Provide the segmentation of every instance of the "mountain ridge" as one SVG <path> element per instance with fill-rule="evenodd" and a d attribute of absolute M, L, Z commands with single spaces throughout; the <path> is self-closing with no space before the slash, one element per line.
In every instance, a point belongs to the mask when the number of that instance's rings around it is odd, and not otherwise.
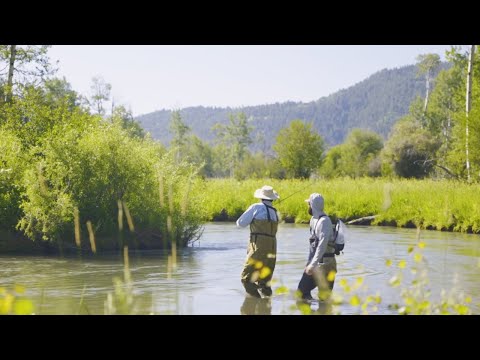
<path fill-rule="evenodd" d="M 227 123 L 229 114 L 243 111 L 255 129 L 251 132 L 254 141 L 250 150 L 270 152 L 278 131 L 296 118 L 313 123 L 313 128 L 320 133 L 329 147 L 341 143 L 353 128 L 360 128 L 374 131 L 386 138 L 395 121 L 408 113 L 410 103 L 418 96 L 423 96 L 425 89 L 425 80 L 417 75 L 416 65 L 407 65 L 391 69 L 383 69 L 349 87 L 341 89 L 331 94 L 309 102 L 286 101 L 268 104 L 237 107 L 225 107 L 197 106 L 180 109 L 180 113 L 184 122 L 190 127 L 193 134 L 210 143 L 215 139 L 211 128 L 216 122 Z M 168 129 L 172 110 L 163 109 L 136 117 L 144 129 L 151 133 L 152 137 L 167 145 L 172 137 Z M 445 68 L 447 64 L 442 64 L 441 68 Z"/>

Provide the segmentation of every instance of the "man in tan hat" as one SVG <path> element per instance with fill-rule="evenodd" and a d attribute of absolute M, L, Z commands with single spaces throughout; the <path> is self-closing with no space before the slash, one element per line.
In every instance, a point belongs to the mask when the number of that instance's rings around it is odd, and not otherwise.
<path fill-rule="evenodd" d="M 250 241 L 248 247 L 247 258 L 241 276 L 242 283 L 247 293 L 258 298 L 272 295 L 271 281 L 276 262 L 276 236 L 279 219 L 276 209 L 272 206 L 272 202 L 280 197 L 278 194 L 271 186 L 264 185 L 261 189 L 257 189 L 254 194 L 255 198 L 261 199 L 261 201 L 250 206 L 240 217 L 237 221 L 237 226 L 242 227 L 250 226 Z"/>

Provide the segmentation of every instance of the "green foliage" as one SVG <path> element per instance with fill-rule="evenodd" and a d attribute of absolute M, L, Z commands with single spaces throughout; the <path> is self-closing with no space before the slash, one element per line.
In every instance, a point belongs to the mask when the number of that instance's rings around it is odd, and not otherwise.
<path fill-rule="evenodd" d="M 186 134 L 190 131 L 190 127 L 185 124 L 182 119 L 179 110 L 173 111 L 169 128 L 171 133 L 173 134 L 173 138 L 170 145 L 177 148 L 177 155 L 178 159 L 181 159 L 186 146 L 187 142 Z"/>
<path fill-rule="evenodd" d="M 418 75 L 424 75 L 427 77 L 431 77 L 436 68 L 441 64 L 439 55 L 437 54 L 422 54 L 417 56 Z"/>
<path fill-rule="evenodd" d="M 66 81 L 52 80 L 43 87 L 26 86 L 21 89 L 21 96 L 14 96 L 11 102 L 0 104 L 0 170 L 0 212 L 1 228 L 11 232 L 17 228 L 33 240 L 39 239 L 55 241 L 73 239 L 73 216 L 75 209 L 79 210 L 81 234 L 87 234 L 85 222 L 90 221 L 99 239 L 111 239 L 97 244 L 99 249 L 112 247 L 113 235 L 118 232 L 117 202 L 121 200 L 129 208 L 142 242 L 148 247 L 162 247 L 174 241 L 180 246 L 184 246 L 197 238 L 202 228 L 197 210 L 197 200 L 188 198 L 189 191 L 195 185 L 198 168 L 184 161 L 177 161 L 158 143 L 143 137 L 143 131 L 124 107 L 117 107 L 110 119 L 104 120 L 98 116 L 93 116 L 76 104 L 77 99 Z M 160 203 L 160 183 L 166 186 L 164 190 L 169 198 L 167 205 Z"/>
<path fill-rule="evenodd" d="M 455 68 L 459 67 L 457 71 L 461 71 L 463 75 L 463 79 L 461 87 L 456 88 L 456 94 L 454 94 L 453 99 L 458 105 L 458 109 L 453 116 L 453 121 L 455 125 L 452 131 L 452 139 L 451 150 L 447 155 L 446 163 L 455 173 L 466 179 L 467 175 L 466 168 L 466 130 L 467 120 L 465 111 L 466 73 L 466 62 L 462 60 L 458 60 L 455 64 Z M 471 109 L 468 119 L 470 172 L 473 181 L 480 181 L 480 121 L 479 117 L 480 111 L 480 77 L 477 75 L 480 74 L 480 54 L 476 52 L 473 67 Z"/>
<path fill-rule="evenodd" d="M 47 53 L 51 45 L 16 45 L 14 68 L 14 75 L 13 84 L 38 84 L 52 74 L 57 70 L 51 64 Z M 0 45 L 0 68 L 8 68 L 10 62 L 12 45 Z"/>
<path fill-rule="evenodd" d="M 444 152 L 449 150 L 449 142 L 451 135 L 451 129 L 453 125 L 453 113 L 463 110 L 464 106 L 460 106 L 461 100 L 458 96 L 462 88 L 464 81 L 461 70 L 457 67 L 453 67 L 448 70 L 444 70 L 440 72 L 436 80 L 436 85 L 430 97 L 430 104 L 426 116 L 426 128 L 434 135 L 441 136 L 444 142 Z"/>
<path fill-rule="evenodd" d="M 286 175 L 284 170 L 277 159 L 270 156 L 265 155 L 264 153 L 259 152 L 253 155 L 247 154 L 244 159 L 237 167 L 235 171 L 235 178 L 239 180 L 254 179 L 261 179 L 270 177 L 279 179 L 284 178 Z"/>
<path fill-rule="evenodd" d="M 83 225 L 88 219 L 92 222 L 99 234 L 113 234 L 117 226 L 117 200 L 125 200 L 138 227 L 154 229 L 166 235 L 166 228 L 161 225 L 166 223 L 167 210 L 161 208 L 159 203 L 158 182 L 159 170 L 173 187 L 173 193 L 185 191 L 185 182 L 191 172 L 184 163 L 176 163 L 168 156 L 162 156 L 164 150 L 158 144 L 130 137 L 128 133 L 117 125 L 105 123 L 96 128 L 92 128 L 79 139 L 75 129 L 64 133 L 62 137 L 53 139 L 43 148 L 43 158 L 36 163 L 37 170 L 31 170 L 26 178 L 26 197 L 22 204 L 25 215 L 20 224 L 20 228 L 32 238 L 41 234 L 45 239 L 60 235 L 71 228 L 73 220 L 73 207 L 78 207 Z M 172 211 L 176 223 L 180 223 L 180 201 L 176 201 Z M 180 233 L 184 230 L 182 222 L 179 232 L 183 245 L 184 238 Z M 190 216 L 193 225 L 198 225 L 194 216 Z"/>
<path fill-rule="evenodd" d="M 248 123 L 245 113 L 241 112 L 235 115 L 231 114 L 229 116 L 229 121 L 228 125 L 218 123 L 211 128 L 216 134 L 218 143 L 226 149 L 225 158 L 229 166 L 230 172 L 230 176 L 233 177 L 235 168 L 237 165 L 244 157 L 247 152 L 247 146 L 252 142 L 250 133 L 252 130 L 252 126 L 248 124 Z"/>
<path fill-rule="evenodd" d="M 19 206 L 21 200 L 22 186 L 20 185 L 23 174 L 28 163 L 28 156 L 24 153 L 22 144 L 19 138 L 11 131 L 0 128 L 0 219 L 0 229 L 13 229 L 20 218 L 21 214 Z"/>
<path fill-rule="evenodd" d="M 125 130 L 132 137 L 141 138 L 145 138 L 145 133 L 138 122 L 134 120 L 132 113 L 123 106 L 118 106 L 114 108 L 113 113 L 110 119 L 112 123 L 117 124 Z"/>
<path fill-rule="evenodd" d="M 100 116 L 104 116 L 106 111 L 104 103 L 110 100 L 110 95 L 112 86 L 108 83 L 100 76 L 92 78 L 91 90 L 92 94 L 89 102 L 92 109 L 95 112 Z"/>
<path fill-rule="evenodd" d="M 215 155 L 214 150 L 210 146 L 195 135 L 191 135 L 187 140 L 189 146 L 185 146 L 184 151 L 185 159 L 191 163 L 199 169 L 199 175 L 203 177 L 214 177 L 215 174 L 214 169 L 214 165 Z"/>
<path fill-rule="evenodd" d="M 344 145 L 338 145 L 331 148 L 327 153 L 321 167 L 320 172 L 321 175 L 327 178 L 331 178 L 345 176 L 344 169 L 341 165 L 342 165 L 342 157 Z"/>
<path fill-rule="evenodd" d="M 354 129 L 349 135 L 345 143 L 333 148 L 328 152 L 324 163 L 322 166 L 321 174 L 329 178 L 340 176 L 348 176 L 355 178 L 365 176 L 379 176 L 379 160 L 378 156 L 383 146 L 382 138 L 376 133 L 359 129 Z"/>
<path fill-rule="evenodd" d="M 421 128 L 419 123 L 410 117 L 406 117 L 395 124 L 391 135 L 385 145 L 384 151 L 382 155 L 385 166 L 391 168 L 393 173 L 400 177 L 411 178 L 425 178 L 432 170 L 432 165 L 431 160 L 435 157 L 434 155 L 440 145 L 437 139 L 432 136 L 427 130 Z"/>
<path fill-rule="evenodd" d="M 73 90 L 70 83 L 69 84 L 64 76 L 62 79 L 56 78 L 46 80 L 44 84 L 45 98 L 46 103 L 48 103 L 52 106 L 61 102 L 65 101 L 69 104 L 69 108 L 73 111 L 76 106 L 79 106 L 80 99 L 78 94 Z"/>
<path fill-rule="evenodd" d="M 53 98 L 41 88 L 30 86 L 22 89 L 21 96 L 13 98 L 11 103 L 7 103 L 0 107 L 0 123 L 4 128 L 9 130 L 16 134 L 26 148 L 39 145 L 43 142 L 48 142 L 50 137 L 54 136 L 61 135 L 65 128 L 77 128 L 80 132 L 95 124 L 100 120 L 92 117 L 81 109 L 77 107 L 72 109 L 70 100 L 68 96 L 58 98 L 58 101 L 52 102 Z"/>
<path fill-rule="evenodd" d="M 324 149 L 324 141 L 322 137 L 313 131 L 311 123 L 305 123 L 300 120 L 293 120 L 287 128 L 280 130 L 274 148 L 278 155 L 279 160 L 282 165 L 287 171 L 288 176 L 295 178 L 308 178 L 314 170 L 320 166 Z"/>
<path fill-rule="evenodd" d="M 450 69 L 441 73 L 436 81 L 437 85 L 432 93 L 430 106 L 425 116 L 425 127 L 432 135 L 438 138 L 441 145 L 432 163 L 438 167 L 437 176 L 448 176 L 466 179 L 466 118 L 465 114 L 466 92 L 466 77 L 468 58 L 466 53 L 462 53 L 460 48 L 453 48 L 447 53 L 447 57 L 451 63 Z M 480 180 L 480 164 L 479 160 L 480 154 L 479 140 L 480 136 L 479 128 L 480 88 L 480 56 L 477 52 L 473 66 L 472 95 L 472 107 L 469 119 L 469 152 L 472 180 L 476 181 Z"/>

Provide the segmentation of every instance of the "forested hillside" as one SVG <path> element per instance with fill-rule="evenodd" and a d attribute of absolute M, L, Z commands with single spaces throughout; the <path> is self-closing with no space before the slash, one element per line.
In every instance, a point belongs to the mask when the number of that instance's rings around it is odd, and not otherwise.
<path fill-rule="evenodd" d="M 417 69 L 415 65 L 399 68 L 379 71 L 361 82 L 316 101 L 306 103 L 298 102 L 287 102 L 238 108 L 192 107 L 181 109 L 181 116 L 195 134 L 204 140 L 211 141 L 215 138 L 211 128 L 217 122 L 226 123 L 228 120 L 228 114 L 243 111 L 247 116 L 250 123 L 254 126 L 252 150 L 270 151 L 279 130 L 295 119 L 301 119 L 307 121 L 313 121 L 313 127 L 324 137 L 326 144 L 330 146 L 342 143 L 352 128 L 360 128 L 372 130 L 386 138 L 395 121 L 402 116 L 408 113 L 409 105 L 417 95 L 423 96 L 425 91 L 425 81 L 423 77 L 417 77 Z M 137 119 L 145 130 L 151 133 L 152 137 L 168 145 L 172 136 L 168 129 L 171 116 L 171 110 L 162 110 L 140 116 Z"/>

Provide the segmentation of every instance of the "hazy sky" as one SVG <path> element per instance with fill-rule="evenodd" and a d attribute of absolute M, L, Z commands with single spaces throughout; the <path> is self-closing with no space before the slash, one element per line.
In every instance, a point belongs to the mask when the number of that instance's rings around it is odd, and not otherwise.
<path fill-rule="evenodd" d="M 59 60 L 59 76 L 65 76 L 75 91 L 89 96 L 92 76 L 102 76 L 111 86 L 115 102 L 131 108 L 135 116 L 157 110 L 201 105 L 206 106 L 229 106 L 234 107 L 282 102 L 290 100 L 308 102 L 355 84 L 381 69 L 398 67 L 415 63 L 418 54 L 438 53 L 444 61 L 445 50 L 450 49 L 450 45 L 305 45 L 281 46 L 259 45 L 174 46 L 158 45 L 149 46 L 131 45 L 54 45 L 49 53 L 52 60 Z"/>

